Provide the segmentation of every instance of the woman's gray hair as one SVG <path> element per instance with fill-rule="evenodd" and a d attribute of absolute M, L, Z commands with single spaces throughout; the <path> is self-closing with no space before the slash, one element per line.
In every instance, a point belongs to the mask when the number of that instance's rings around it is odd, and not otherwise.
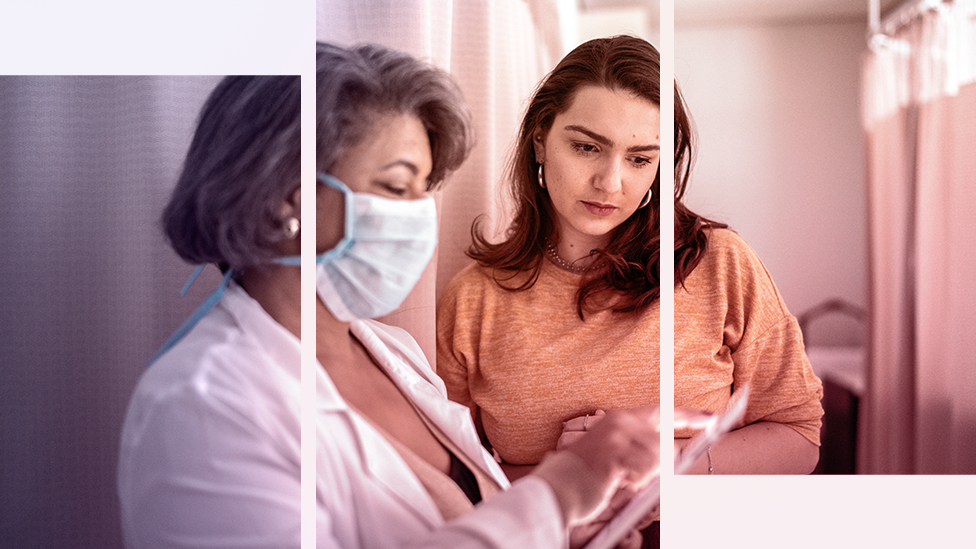
<path fill-rule="evenodd" d="M 459 167 L 468 156 L 474 140 L 470 113 L 456 84 L 446 72 L 401 52 L 374 45 L 363 45 L 350 49 L 319 42 L 317 48 L 317 171 L 327 173 L 346 148 L 355 145 L 366 135 L 372 118 L 381 113 L 414 114 L 420 119 L 428 133 L 432 154 L 432 171 L 428 178 L 428 190 L 432 190 L 448 175 Z"/>
<path fill-rule="evenodd" d="M 275 251 L 284 234 L 280 210 L 288 195 L 300 185 L 300 76 L 228 76 L 217 85 L 204 105 L 178 181 L 162 217 L 164 231 L 177 254 L 190 263 L 215 263 L 223 269 L 229 267 L 239 270 L 246 267 L 267 263 L 279 254 Z"/>

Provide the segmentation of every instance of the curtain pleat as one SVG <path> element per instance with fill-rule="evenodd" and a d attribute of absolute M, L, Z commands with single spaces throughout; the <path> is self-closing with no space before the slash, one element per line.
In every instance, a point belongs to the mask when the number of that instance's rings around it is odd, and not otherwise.
<path fill-rule="evenodd" d="M 976 339 L 976 295 L 971 282 L 976 263 L 976 249 L 971 242 L 976 227 L 972 213 L 976 207 L 976 165 L 972 148 L 976 135 L 976 0 L 961 0 L 926 11 L 892 36 L 876 41 L 864 63 L 864 123 L 867 136 L 868 159 L 871 339 L 858 453 L 859 472 L 893 474 L 976 473 L 976 362 L 969 347 Z"/>
<path fill-rule="evenodd" d="M 976 362 L 972 347 L 976 340 L 976 290 L 973 285 L 976 274 L 976 245 L 972 242 L 976 231 L 976 148 L 976 83 L 961 87 L 956 96 L 942 97 L 921 106 L 919 134 L 918 296 L 917 325 L 917 383 L 918 413 L 915 450 L 917 473 L 975 474 L 976 470 Z"/>
<path fill-rule="evenodd" d="M 914 207 L 911 162 L 905 156 L 904 138 L 908 125 L 908 113 L 902 111 L 886 120 L 867 138 L 869 190 L 869 299 L 871 334 L 862 421 L 871 427 L 861 430 L 864 445 L 858 455 L 858 467 L 864 472 L 910 473 L 912 469 L 912 430 L 914 414 L 914 353 L 911 348 L 914 341 L 914 282 L 913 241 L 909 232 Z"/>

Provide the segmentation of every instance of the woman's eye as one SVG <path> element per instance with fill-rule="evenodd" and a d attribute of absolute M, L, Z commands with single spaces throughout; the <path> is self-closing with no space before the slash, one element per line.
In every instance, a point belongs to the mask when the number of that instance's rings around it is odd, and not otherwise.
<path fill-rule="evenodd" d="M 383 183 L 379 183 L 380 188 L 385 192 L 393 196 L 399 197 L 405 195 L 408 190 L 404 187 L 398 186 L 398 185 Z"/>
<path fill-rule="evenodd" d="M 572 148 L 580 153 L 585 154 L 596 152 L 597 148 L 593 145 L 588 143 L 573 143 Z"/>
<path fill-rule="evenodd" d="M 657 157 L 649 157 L 639 156 L 634 158 L 630 161 L 638 168 L 642 168 L 649 165 L 653 165 L 658 159 Z"/>

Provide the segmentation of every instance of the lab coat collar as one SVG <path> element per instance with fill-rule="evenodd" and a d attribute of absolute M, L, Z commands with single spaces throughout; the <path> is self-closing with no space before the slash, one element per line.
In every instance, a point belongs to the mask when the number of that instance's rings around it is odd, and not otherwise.
<path fill-rule="evenodd" d="M 300 362 L 301 344 L 299 339 L 270 316 L 258 302 L 254 299 L 239 285 L 231 279 L 222 299 L 217 306 L 226 310 L 234 319 L 238 326 L 247 333 L 254 334 L 253 341 L 273 341 L 274 345 L 264 345 L 263 349 L 269 356 L 272 362 L 279 365 L 286 372 L 300 382 Z"/>
<path fill-rule="evenodd" d="M 316 375 L 316 406 L 319 413 L 334 413 L 340 415 L 349 425 L 363 469 L 388 491 L 389 495 L 414 513 L 432 529 L 443 522 L 439 511 L 421 483 L 411 472 L 396 450 L 363 418 L 353 411 L 341 397 L 337 389 L 321 364 L 317 362 Z M 232 281 L 218 306 L 228 312 L 243 331 L 262 335 L 253 339 L 271 341 L 275 344 L 264 345 L 262 350 L 300 384 L 301 380 L 301 349 L 300 340 L 278 323 L 240 286 Z M 377 346 L 366 346 L 374 356 L 383 355 L 381 346 Z M 376 340 L 364 334 L 360 339 Z M 385 367 L 388 360 L 379 360 Z M 320 493 L 318 497 L 328 497 Z"/>
<path fill-rule="evenodd" d="M 484 452 L 473 425 L 468 408 L 448 400 L 444 383 L 433 371 L 421 349 L 407 332 L 375 321 L 354 321 L 351 325 L 352 332 L 399 387 L 430 420 L 442 430 L 463 452 L 494 477 L 503 489 L 508 487 L 508 480 L 497 464 Z M 300 354 L 300 340 L 277 322 L 235 282 L 231 281 L 224 297 L 218 305 L 227 310 L 245 331 L 258 334 L 274 335 L 275 345 L 266 346 L 264 351 L 299 383 L 301 379 Z M 316 371 L 316 408 L 321 413 L 339 413 L 347 416 L 360 436 L 360 449 L 364 448 L 361 435 L 364 429 L 375 431 L 369 424 L 348 406 L 318 360 Z M 393 489 L 403 483 L 400 470 L 388 470 L 388 459 L 375 459 L 365 465 L 380 478 L 391 479 L 385 483 Z M 373 452 L 362 452 L 368 461 Z"/>
<path fill-rule="evenodd" d="M 373 321 L 354 321 L 349 328 L 405 395 L 467 455 L 494 478 L 503 489 L 509 486 L 507 479 L 499 467 L 482 448 L 468 408 L 448 400 L 444 383 L 433 371 L 416 342 L 405 331 Z M 344 401 L 321 364 L 317 375 L 318 413 L 335 414 L 343 417 L 352 427 L 364 469 L 389 491 L 391 495 L 413 510 L 433 527 L 440 524 L 440 513 L 420 482 L 388 441 Z"/>
<path fill-rule="evenodd" d="M 342 397 L 321 363 L 317 363 L 316 382 L 318 415 L 335 415 L 349 426 L 349 432 L 353 436 L 361 467 L 366 473 L 385 489 L 390 497 L 400 502 L 403 507 L 409 509 L 432 529 L 443 523 L 440 512 L 422 484 L 389 441 L 364 418 L 351 408 Z M 354 321 L 352 329 L 354 334 L 383 368 L 389 372 L 390 351 L 384 348 L 370 328 L 365 326 L 362 321 Z M 397 381 L 395 373 L 392 378 Z"/>
<path fill-rule="evenodd" d="M 408 396 L 418 404 L 428 399 L 446 400 L 446 389 L 441 379 L 431 370 L 425 357 L 406 332 L 374 321 L 355 320 L 350 325 L 350 331 L 359 340 L 381 367 Z M 318 363 L 317 382 L 317 410 L 325 412 L 347 412 L 352 411 L 343 399 L 320 363 Z M 399 331 L 400 339 L 391 334 L 392 331 Z"/>
<path fill-rule="evenodd" d="M 359 321 L 352 324 L 352 332 L 364 345 L 405 395 L 468 456 L 472 458 L 482 469 L 492 475 L 503 489 L 509 486 L 508 480 L 498 465 L 485 451 L 478 437 L 469 408 L 449 400 L 443 380 L 433 371 L 423 353 L 413 338 L 403 330 L 372 321 Z"/>

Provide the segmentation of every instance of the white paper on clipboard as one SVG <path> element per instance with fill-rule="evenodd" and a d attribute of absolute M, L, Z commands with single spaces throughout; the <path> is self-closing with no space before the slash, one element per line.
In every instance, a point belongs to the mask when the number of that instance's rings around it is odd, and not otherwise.
<path fill-rule="evenodd" d="M 644 517 L 660 502 L 660 477 L 656 477 L 649 485 L 645 487 L 607 523 L 604 527 L 583 549 L 611 549 Z M 744 415 L 748 399 L 749 389 L 747 384 L 723 414 L 713 417 L 701 433 L 693 438 L 691 443 L 685 448 L 681 455 L 675 457 L 674 474 L 682 474 L 688 471 L 693 464 L 705 454 L 710 446 L 714 444 L 737 425 Z"/>

